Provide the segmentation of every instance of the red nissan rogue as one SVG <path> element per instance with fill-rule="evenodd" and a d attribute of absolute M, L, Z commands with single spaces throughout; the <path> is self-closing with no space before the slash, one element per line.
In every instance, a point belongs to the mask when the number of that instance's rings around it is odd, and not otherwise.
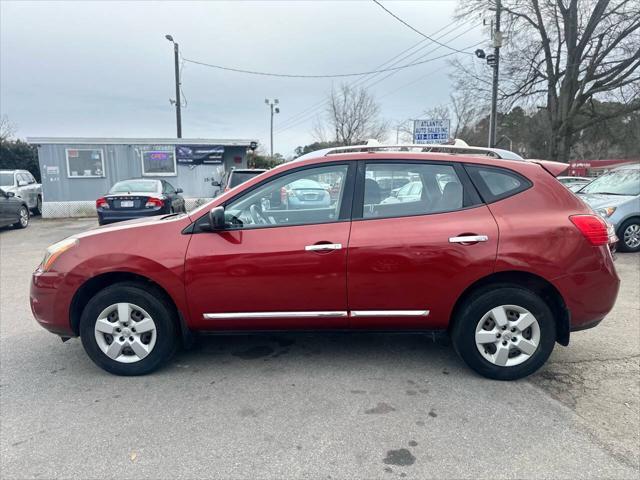
<path fill-rule="evenodd" d="M 553 177 L 566 169 L 564 164 L 503 158 L 497 150 L 411 147 L 341 147 L 281 165 L 233 189 L 191 213 L 135 220 L 74 235 L 49 247 L 31 282 L 31 308 L 39 324 L 64 339 L 79 336 L 89 357 L 104 370 L 121 375 L 139 375 L 154 371 L 197 332 L 219 333 L 274 330 L 332 330 L 448 333 L 458 354 L 476 372 L 494 379 L 509 380 L 527 376 L 543 365 L 557 343 L 568 345 L 570 332 L 596 326 L 613 307 L 620 286 L 608 244 L 612 239 L 603 220 Z"/>

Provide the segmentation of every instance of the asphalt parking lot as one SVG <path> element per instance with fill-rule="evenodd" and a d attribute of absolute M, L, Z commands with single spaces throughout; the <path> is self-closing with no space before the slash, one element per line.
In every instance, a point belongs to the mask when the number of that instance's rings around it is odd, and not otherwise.
<path fill-rule="evenodd" d="M 28 303 L 29 278 L 48 244 L 96 224 L 90 219 L 58 221 L 35 219 L 26 231 L 0 230 L 0 476 L 4 478 L 310 478 L 334 479 L 351 478 L 639 478 L 640 466 L 640 254 L 619 254 L 616 263 L 623 284 L 615 309 L 598 328 L 574 334 L 569 348 L 557 346 L 547 366 L 526 380 L 508 383 L 484 380 L 466 368 L 450 346 L 409 335 L 268 335 L 206 338 L 191 351 L 179 353 L 170 366 L 150 376 L 134 378 L 115 377 L 100 370 L 86 357 L 78 339 L 64 343 L 35 324 Z"/>

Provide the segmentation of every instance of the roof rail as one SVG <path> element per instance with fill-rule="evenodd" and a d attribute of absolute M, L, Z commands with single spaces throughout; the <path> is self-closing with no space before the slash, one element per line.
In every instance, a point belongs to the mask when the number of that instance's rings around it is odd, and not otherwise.
<path fill-rule="evenodd" d="M 422 153 L 426 152 L 439 153 L 458 154 L 479 155 L 490 156 L 501 159 L 518 160 L 524 160 L 520 155 L 507 150 L 494 148 L 439 144 L 408 144 L 386 145 L 364 145 L 336 147 L 322 150 L 314 153 L 325 156 L 338 154 L 372 152 L 418 152 Z"/>

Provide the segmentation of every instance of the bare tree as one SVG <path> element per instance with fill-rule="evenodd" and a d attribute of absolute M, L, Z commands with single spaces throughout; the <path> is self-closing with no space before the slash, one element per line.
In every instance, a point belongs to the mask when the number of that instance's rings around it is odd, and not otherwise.
<path fill-rule="evenodd" d="M 16 129 L 16 125 L 9 121 L 8 116 L 4 115 L 0 119 L 0 143 L 4 143 L 4 142 L 9 140 L 15 135 Z"/>
<path fill-rule="evenodd" d="M 324 141 L 333 140 L 344 145 L 352 145 L 356 142 L 363 141 L 372 138 L 381 141 L 386 138 L 388 124 L 380 118 L 380 108 L 371 94 L 364 88 L 353 87 L 343 83 L 338 89 L 333 88 L 329 95 L 325 119 L 317 119 L 314 126 L 314 135 L 318 141 Z"/>
<path fill-rule="evenodd" d="M 567 162 L 575 135 L 584 129 L 608 120 L 640 109 L 638 94 L 640 90 L 640 3 L 636 0 L 502 0 L 503 20 L 507 41 L 502 50 L 500 94 L 502 108 L 518 104 L 531 107 L 543 101 L 549 123 L 548 157 Z M 467 87 L 479 92 L 488 91 L 489 72 L 479 74 L 473 65 L 458 63 L 458 78 L 466 79 Z M 496 0 L 464 0 L 460 2 L 459 15 L 469 15 L 495 6 Z M 602 111 L 598 109 L 599 102 L 616 99 L 621 105 L 614 111 Z"/>

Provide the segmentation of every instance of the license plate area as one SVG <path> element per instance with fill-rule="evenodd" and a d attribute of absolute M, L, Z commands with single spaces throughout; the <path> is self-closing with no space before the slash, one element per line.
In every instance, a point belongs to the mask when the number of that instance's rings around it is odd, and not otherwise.
<path fill-rule="evenodd" d="M 134 201 L 132 200 L 124 200 L 120 201 L 120 207 L 123 208 L 133 208 L 134 206 Z"/>

